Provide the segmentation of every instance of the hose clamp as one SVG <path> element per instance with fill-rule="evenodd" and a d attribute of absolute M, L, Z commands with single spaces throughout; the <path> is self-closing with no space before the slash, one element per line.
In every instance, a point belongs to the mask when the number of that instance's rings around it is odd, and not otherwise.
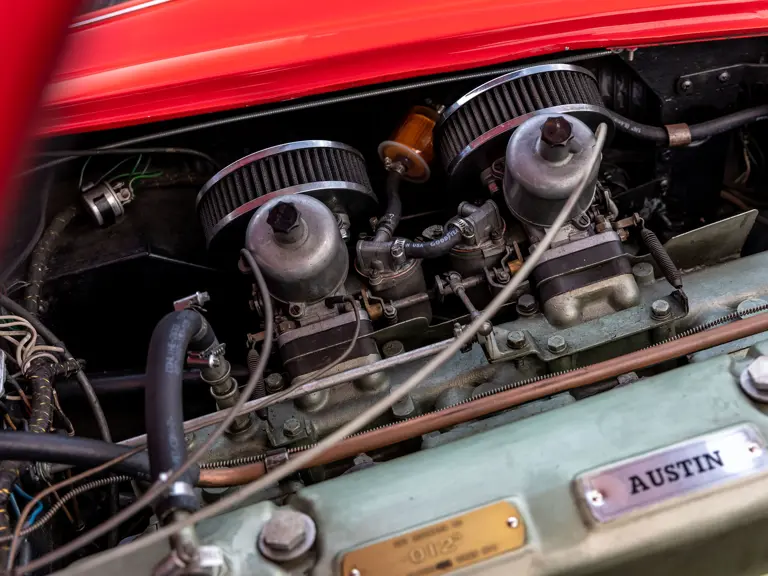
<path fill-rule="evenodd" d="M 390 251 L 392 257 L 395 265 L 398 267 L 405 263 L 406 257 L 404 248 L 406 241 L 404 238 L 397 238 L 392 241 L 392 245 Z"/>
<path fill-rule="evenodd" d="M 457 228 L 460 232 L 464 240 L 470 243 L 475 237 L 475 232 L 473 224 L 465 218 L 457 217 L 450 220 L 448 224 L 453 226 Z"/>
<path fill-rule="evenodd" d="M 218 343 L 200 352 L 189 352 L 187 358 L 187 363 L 191 366 L 207 366 L 211 368 L 219 367 L 220 362 L 220 358 L 225 354 L 226 346 L 224 343 Z"/>
<path fill-rule="evenodd" d="M 679 123 L 677 124 L 673 124 L 665 125 L 665 128 L 668 134 L 669 142 L 669 147 L 680 147 L 690 145 L 692 138 L 689 125 L 685 123 Z"/>

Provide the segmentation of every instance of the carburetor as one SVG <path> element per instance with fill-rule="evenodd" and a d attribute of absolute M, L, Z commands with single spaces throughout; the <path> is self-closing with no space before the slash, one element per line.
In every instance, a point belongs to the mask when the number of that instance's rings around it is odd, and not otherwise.
<path fill-rule="evenodd" d="M 506 164 L 503 189 L 506 203 L 510 210 L 522 223 L 533 250 L 575 189 L 583 189 L 571 214 L 570 222 L 563 227 L 549 250 L 544 253 L 532 276 L 544 314 L 552 325 L 570 326 L 634 306 L 639 302 L 639 290 L 631 271 L 629 255 L 625 252 L 619 235 L 612 229 L 597 230 L 590 213 L 591 208 L 597 213 L 595 194 L 597 188 L 598 164 L 591 168 L 587 160 L 596 141 L 593 131 L 578 118 L 561 114 L 536 115 L 520 125 L 511 137 L 506 150 Z"/>

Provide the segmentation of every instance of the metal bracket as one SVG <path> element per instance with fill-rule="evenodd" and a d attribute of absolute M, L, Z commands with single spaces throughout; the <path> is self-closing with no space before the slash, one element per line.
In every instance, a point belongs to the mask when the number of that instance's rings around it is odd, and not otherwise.
<path fill-rule="evenodd" d="M 711 69 L 681 76 L 677 82 L 677 90 L 682 94 L 686 94 L 706 92 L 712 89 L 735 86 L 742 84 L 768 83 L 768 64 L 754 64 L 747 63 Z"/>
<path fill-rule="evenodd" d="M 210 301 L 210 295 L 206 292 L 196 292 L 193 294 L 173 302 L 175 312 L 176 311 L 181 311 L 187 309 L 195 309 L 202 310 L 205 304 Z"/>

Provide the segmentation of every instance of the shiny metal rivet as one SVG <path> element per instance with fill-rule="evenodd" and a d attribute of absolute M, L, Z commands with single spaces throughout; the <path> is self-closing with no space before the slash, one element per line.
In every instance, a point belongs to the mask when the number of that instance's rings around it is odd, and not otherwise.
<path fill-rule="evenodd" d="M 516 528 L 519 526 L 519 522 L 518 518 L 514 516 L 510 516 L 506 521 L 507 525 L 511 528 Z"/>
<path fill-rule="evenodd" d="M 671 313 L 671 307 L 669 303 L 665 300 L 657 300 L 652 303 L 651 308 L 651 314 L 654 319 L 661 320 L 665 319 L 669 317 Z"/>
<path fill-rule="evenodd" d="M 560 353 L 565 351 L 567 346 L 564 338 L 560 335 L 553 335 L 548 338 L 547 342 L 547 346 L 550 352 L 555 353 Z"/>
<path fill-rule="evenodd" d="M 362 576 L 362 575 L 359 569 L 355 568 L 354 568 L 350 570 L 349 575 L 350 576 Z"/>
<path fill-rule="evenodd" d="M 731 77 L 729 72 L 728 71 L 724 71 L 718 76 L 718 80 L 722 83 L 723 83 L 727 82 L 730 78 Z"/>
<path fill-rule="evenodd" d="M 603 494 L 597 490 L 590 490 L 585 495 L 587 499 L 593 506 L 598 507 L 602 506 L 605 503 Z"/>
<path fill-rule="evenodd" d="M 680 87 L 684 92 L 690 91 L 693 86 L 693 84 L 691 80 L 683 80 L 685 81 L 681 82 Z"/>

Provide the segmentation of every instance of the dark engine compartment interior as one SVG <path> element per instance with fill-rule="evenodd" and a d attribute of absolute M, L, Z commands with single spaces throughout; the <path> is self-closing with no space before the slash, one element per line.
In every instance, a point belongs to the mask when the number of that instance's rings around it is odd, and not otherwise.
<path fill-rule="evenodd" d="M 590 149 L 601 121 L 610 132 L 585 205 L 551 258 L 571 258 L 537 271 L 495 318 L 472 352 L 493 361 L 511 357 L 512 372 L 470 364 L 467 378 L 487 391 L 504 382 L 570 369 L 617 353 L 593 344 L 583 350 L 561 347 L 554 337 L 644 302 L 642 270 L 668 287 L 669 297 L 653 300 L 656 329 L 697 313 L 643 231 L 648 230 L 662 245 L 684 233 L 748 212 L 751 225 L 733 257 L 761 253 L 768 248 L 767 139 L 765 113 L 699 140 L 675 125 L 693 125 L 765 105 L 768 44 L 762 37 L 588 54 L 566 53 L 532 61 L 364 89 L 242 112 L 246 119 L 230 113 L 63 138 L 43 143 L 45 153 L 90 149 L 169 131 L 172 135 L 119 147 L 197 150 L 203 154 L 156 152 L 91 155 L 27 176 L 25 200 L 17 222 L 15 251 L 1 279 L 4 294 L 23 304 L 32 284 L 39 281 L 38 316 L 80 359 L 102 405 L 116 443 L 145 433 L 145 371 L 153 330 L 164 315 L 176 309 L 203 310 L 241 387 L 252 369 L 264 338 L 263 304 L 239 252 L 245 246 L 263 267 L 274 302 L 277 340 L 259 393 L 262 397 L 313 378 L 349 345 L 353 351 L 338 368 L 353 369 L 453 337 L 510 281 L 552 221 L 551 212 L 563 198 L 537 196 L 542 204 L 534 205 L 536 180 L 523 184 L 525 167 L 504 162 L 508 141 L 525 147 L 524 130 L 552 141 L 552 164 L 562 165 L 559 147 L 567 146 L 575 159 Z M 276 404 L 254 415 L 210 456 L 214 462 L 318 441 L 389 389 L 373 376 L 367 381 L 300 402 Z M 521 77 L 531 91 L 518 102 L 546 113 L 514 114 L 526 120 L 490 138 L 482 123 L 499 124 L 505 104 L 486 93 L 463 102 L 464 96 L 497 77 L 548 64 L 572 66 L 561 73 L 591 75 L 590 107 L 607 111 L 553 110 L 555 102 L 534 102 L 557 72 L 546 71 Z M 362 162 L 361 190 L 335 187 L 336 193 L 275 194 L 258 224 L 256 205 L 226 222 L 206 204 L 206 194 L 228 194 L 241 205 L 253 201 L 255 183 L 300 179 L 302 149 L 323 159 L 319 141 L 329 141 L 328 174 L 358 170 L 345 162 Z M 327 226 L 332 212 L 342 239 L 317 238 L 317 251 L 330 251 L 300 272 L 293 292 L 289 271 L 269 277 L 270 261 L 294 265 L 281 250 L 297 227 Z M 78 436 L 98 437 L 98 427 L 71 373 L 57 379 L 57 398 Z M 229 407 L 191 365 L 184 374 L 183 417 L 190 420 Z M 474 390 L 446 384 L 433 393 L 415 394 L 409 407 L 376 423 L 385 424 L 467 400 Z M 417 153 L 431 166 L 424 183 L 408 177 L 415 165 L 392 152 L 385 164 L 379 148 L 383 141 L 429 144 Z M 29 253 L 47 226 L 63 215 L 67 221 L 50 241 L 41 274 L 30 279 Z M 38 555 L 71 536 L 72 527 L 58 519 L 31 545 Z M 314 483 L 360 465 L 348 460 L 302 472 L 301 482 Z M 107 515 L 107 491 L 80 504 L 85 525 Z M 618 127 L 611 112 L 670 137 L 667 144 Z M 690 271 L 712 265 L 718 238 L 700 248 L 701 261 L 675 261 L 672 267 Z M 574 257 L 566 249 L 572 242 L 594 242 L 605 234 L 604 253 Z M 536 321 L 548 339 L 546 349 L 524 360 L 514 351 L 532 347 Z M 376 462 L 418 449 L 418 443 L 405 443 L 369 454 Z M 276 152 L 272 167 L 255 153 L 285 143 L 315 142 Z M 452 234 L 458 243 L 433 257 L 424 246 Z M 388 218 L 388 188 L 396 185 L 402 210 L 398 218 Z M 466 136 L 474 141 L 462 162 L 448 141 Z M 666 338 L 650 329 L 624 352 Z M 148 517 L 121 529 L 121 539 L 144 531 Z M 10 408 L 13 421 L 25 419 L 17 402 Z M 486 97 L 484 113 L 466 108 Z M 419 121 L 428 127 L 420 142 L 415 134 Z M 213 121 L 220 125 L 196 130 L 195 123 Z M 261 234 L 274 235 L 277 255 Z M 590 171 L 586 157 L 574 178 Z M 500 325 L 503 344 L 490 343 Z M 87 196 L 107 184 L 107 196 Z M 119 497 L 129 499 L 129 485 L 124 483 Z M 478 140 L 467 134 L 473 129 L 486 133 Z M 518 321 L 530 334 L 508 328 Z M 292 153 L 297 165 L 280 164 Z M 251 184 L 245 179 L 254 154 Z M 205 292 L 206 301 L 184 298 Z M 332 270 L 346 257 L 342 272 Z M 66 428 L 57 416 L 53 427 Z M 552 179 L 567 181 L 560 171 Z"/>

